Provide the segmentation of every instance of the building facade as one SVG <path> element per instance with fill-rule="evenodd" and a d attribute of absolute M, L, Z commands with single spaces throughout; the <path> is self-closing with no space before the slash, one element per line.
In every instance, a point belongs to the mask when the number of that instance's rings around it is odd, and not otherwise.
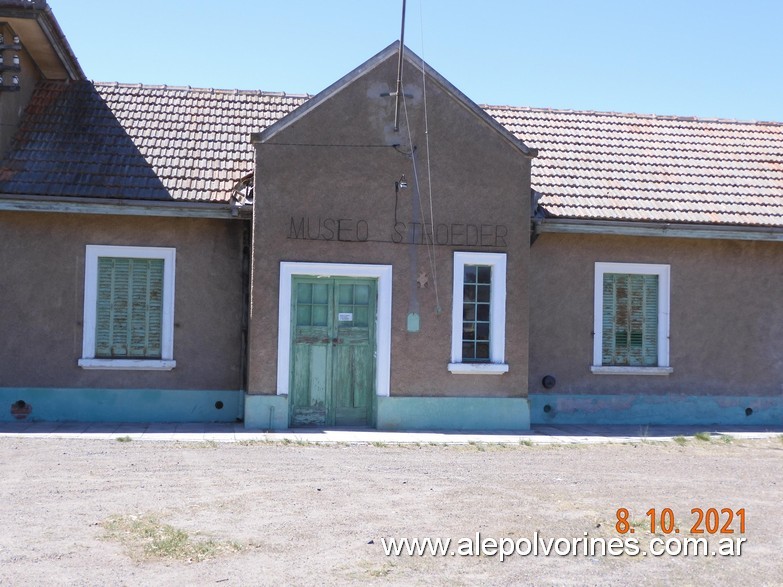
<path fill-rule="evenodd" d="M 783 356 L 777 348 L 783 229 L 783 125 L 477 105 L 407 49 L 398 87 L 400 44 L 392 44 L 316 96 L 88 83 L 45 1 L 0 0 L 4 83 L 0 99 L 0 263 L 0 419 L 27 421 L 243 421 L 248 428 L 359 427 L 390 429 L 517 430 L 543 423 L 780 425 L 783 421 Z"/>

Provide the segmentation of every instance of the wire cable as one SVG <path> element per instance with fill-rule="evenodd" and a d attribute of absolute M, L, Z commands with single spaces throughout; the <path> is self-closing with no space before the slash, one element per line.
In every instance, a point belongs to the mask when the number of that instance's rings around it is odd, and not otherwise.
<path fill-rule="evenodd" d="M 425 142 L 427 161 L 427 170 L 428 192 L 430 212 L 430 221 L 433 228 L 436 226 L 434 216 L 431 166 L 428 117 L 427 105 L 426 82 L 426 75 L 424 59 L 424 35 L 423 8 L 424 0 L 422 0 L 419 5 L 420 21 L 421 47 L 421 62 L 424 113 L 425 131 Z M 433 277 L 433 283 L 436 302 L 436 314 L 440 314 L 442 311 L 439 300 L 437 270 L 434 249 L 431 260 L 431 269 Z"/>
<path fill-rule="evenodd" d="M 435 267 L 435 253 L 432 232 L 428 238 L 425 231 L 422 236 L 425 242 L 428 258 L 433 276 L 433 283 L 436 300 L 436 314 L 440 314 L 442 310 L 440 309 Z M 403 89 L 403 106 L 408 137 L 412 151 L 413 149 L 413 144 L 406 97 Z M 420 194 L 420 186 L 418 168 L 414 154 L 412 161 L 414 180 L 416 191 Z M 422 220 L 426 220 L 422 203 L 419 197 L 419 207 Z M 430 226 L 434 228 L 432 221 L 432 217 L 430 217 Z M 427 164 L 428 168 L 430 164 L 428 156 Z"/>

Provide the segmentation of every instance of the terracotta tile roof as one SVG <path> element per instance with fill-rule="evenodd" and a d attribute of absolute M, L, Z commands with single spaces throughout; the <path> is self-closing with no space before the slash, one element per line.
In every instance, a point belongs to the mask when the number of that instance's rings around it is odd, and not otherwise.
<path fill-rule="evenodd" d="M 46 82 L 37 87 L 10 154 L 0 165 L 0 193 L 220 202 L 228 202 L 236 182 L 253 170 L 254 151 L 249 138 L 306 101 L 309 97 L 263 92 L 231 91 L 81 82 L 74 83 Z M 541 193 L 541 208 L 549 217 L 769 226 L 783 226 L 783 124 L 510 107 L 485 106 L 485 110 L 530 147 L 539 149 L 539 157 L 533 160 L 533 188 Z"/>
<path fill-rule="evenodd" d="M 83 82 L 70 83 L 44 82 L 36 88 L 10 154 L 0 165 L 0 193 L 12 194 L 217 202 L 229 201 L 234 187 L 241 178 L 254 170 L 254 150 L 249 140 L 250 133 L 266 127 L 305 101 L 307 97 L 264 92 L 228 91 Z"/>
<path fill-rule="evenodd" d="M 532 187 L 542 194 L 540 204 L 545 214 L 552 217 L 610 220 L 630 220 L 711 224 L 783 226 L 783 124 L 644 115 L 486 106 L 487 111 L 528 145 L 539 149 L 539 157 L 533 161 Z"/>

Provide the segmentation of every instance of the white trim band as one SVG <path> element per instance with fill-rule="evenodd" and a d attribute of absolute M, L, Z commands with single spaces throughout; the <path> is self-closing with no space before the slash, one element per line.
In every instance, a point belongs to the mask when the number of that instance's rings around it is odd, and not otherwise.
<path fill-rule="evenodd" d="M 130 369 L 153 370 L 172 370 L 176 364 L 173 358 L 175 279 L 175 267 L 176 249 L 167 247 L 148 247 L 105 245 L 87 245 L 85 257 L 84 301 L 83 316 L 83 342 L 82 357 L 78 362 L 78 366 L 87 369 Z M 164 263 L 163 278 L 163 290 L 161 326 L 161 359 L 95 358 L 96 334 L 98 275 L 98 257 L 120 257 L 162 259 Z"/>
<path fill-rule="evenodd" d="M 642 375 L 663 376 L 667 376 L 673 372 L 673 368 L 669 367 L 636 367 L 614 366 L 596 366 L 594 365 L 590 367 L 592 374 L 605 375 Z"/>
<path fill-rule="evenodd" d="M 353 277 L 377 279 L 376 364 L 376 396 L 390 396 L 392 279 L 392 265 L 374 265 L 322 263 L 280 262 L 278 334 L 277 395 L 289 395 L 289 383 L 291 339 L 292 282 L 293 276 L 328 277 Z"/>
<path fill-rule="evenodd" d="M 669 374 L 667 373 L 653 373 L 648 369 L 660 369 L 669 367 L 669 331 L 670 309 L 670 266 L 666 264 L 650 264 L 606 262 L 596 262 L 594 277 L 594 310 L 593 341 L 593 361 L 591 369 L 597 374 Z M 657 359 L 658 365 L 654 367 L 630 367 L 602 366 L 603 299 L 603 279 L 604 273 L 658 275 L 658 306 Z M 625 371 L 616 373 L 612 371 L 595 371 L 596 368 L 607 369 L 622 369 Z M 631 372 L 636 369 L 641 372 Z"/>
<path fill-rule="evenodd" d="M 508 370 L 507 364 L 504 372 L 499 369 L 505 362 L 506 285 L 506 267 L 507 257 L 505 253 L 454 252 L 453 263 L 452 333 L 451 348 L 451 361 L 448 368 L 451 373 L 464 374 L 484 372 L 494 374 L 501 374 Z M 458 370 L 457 365 L 463 365 L 462 347 L 464 272 L 465 265 L 480 265 L 492 267 L 490 290 L 490 336 L 489 363 L 468 363 Z"/>
<path fill-rule="evenodd" d="M 172 360 L 159 360 L 151 359 L 147 360 L 121 359 L 100 359 L 92 358 L 90 359 L 79 359 L 78 366 L 85 369 L 98 370 L 139 370 L 170 371 L 176 367 L 176 361 Z"/>
<path fill-rule="evenodd" d="M 500 375 L 508 372 L 509 368 L 508 364 L 480 363 L 448 363 L 448 371 L 454 374 L 494 375 Z"/>

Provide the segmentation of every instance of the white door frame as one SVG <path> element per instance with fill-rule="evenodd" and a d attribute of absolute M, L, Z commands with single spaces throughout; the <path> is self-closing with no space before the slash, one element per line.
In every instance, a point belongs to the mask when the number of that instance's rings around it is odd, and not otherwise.
<path fill-rule="evenodd" d="M 378 265 L 323 263 L 280 262 L 278 341 L 277 379 L 277 395 L 289 395 L 289 387 L 291 336 L 292 281 L 294 276 L 321 277 L 356 277 L 377 279 L 378 285 L 377 290 L 376 347 L 376 396 L 389 396 L 390 390 L 391 323 L 392 293 L 392 265 Z"/>

